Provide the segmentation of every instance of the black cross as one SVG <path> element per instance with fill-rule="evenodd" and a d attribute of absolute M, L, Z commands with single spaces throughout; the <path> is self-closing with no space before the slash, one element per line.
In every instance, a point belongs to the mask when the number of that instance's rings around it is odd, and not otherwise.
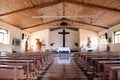
<path fill-rule="evenodd" d="M 63 47 L 65 47 L 65 35 L 68 34 L 69 34 L 69 32 L 65 32 L 65 29 L 63 29 L 63 32 L 60 32 L 58 33 L 63 35 Z"/>

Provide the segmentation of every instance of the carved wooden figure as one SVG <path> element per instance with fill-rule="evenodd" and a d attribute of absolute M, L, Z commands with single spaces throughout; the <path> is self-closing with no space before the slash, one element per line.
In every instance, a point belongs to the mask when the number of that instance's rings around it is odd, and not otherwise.
<path fill-rule="evenodd" d="M 41 43 L 39 39 L 36 39 L 36 51 L 40 51 L 41 49 Z"/>

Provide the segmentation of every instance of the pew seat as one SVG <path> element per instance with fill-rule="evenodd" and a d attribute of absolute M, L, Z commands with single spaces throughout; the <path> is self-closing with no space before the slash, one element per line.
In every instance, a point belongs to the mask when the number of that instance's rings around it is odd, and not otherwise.
<path fill-rule="evenodd" d="M 5 79 L 13 79 L 15 80 L 22 79 L 20 80 L 25 79 L 24 70 L 23 71 L 22 66 L 8 65 L 0 65 L 0 80 Z"/>

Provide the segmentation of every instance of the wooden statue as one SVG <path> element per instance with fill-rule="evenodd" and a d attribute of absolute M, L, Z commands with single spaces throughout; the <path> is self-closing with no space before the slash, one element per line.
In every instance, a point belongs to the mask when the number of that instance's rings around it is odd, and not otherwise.
<path fill-rule="evenodd" d="M 91 41 L 89 36 L 88 38 L 87 45 L 85 45 L 89 48 L 91 48 Z"/>
<path fill-rule="evenodd" d="M 39 39 L 36 39 L 36 51 L 41 51 L 41 43 Z"/>
<path fill-rule="evenodd" d="M 25 43 L 25 51 L 28 51 L 28 37 Z"/>

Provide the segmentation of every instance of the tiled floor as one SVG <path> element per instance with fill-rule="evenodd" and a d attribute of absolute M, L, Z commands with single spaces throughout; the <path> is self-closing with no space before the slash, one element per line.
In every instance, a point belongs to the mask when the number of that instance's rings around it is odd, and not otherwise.
<path fill-rule="evenodd" d="M 77 65 L 71 57 L 70 59 L 66 58 L 62 59 L 58 57 L 57 58 L 56 56 L 54 61 L 46 73 L 42 79 L 43 80 L 87 80 L 86 76 L 85 76 L 81 70 L 79 69 Z"/>

